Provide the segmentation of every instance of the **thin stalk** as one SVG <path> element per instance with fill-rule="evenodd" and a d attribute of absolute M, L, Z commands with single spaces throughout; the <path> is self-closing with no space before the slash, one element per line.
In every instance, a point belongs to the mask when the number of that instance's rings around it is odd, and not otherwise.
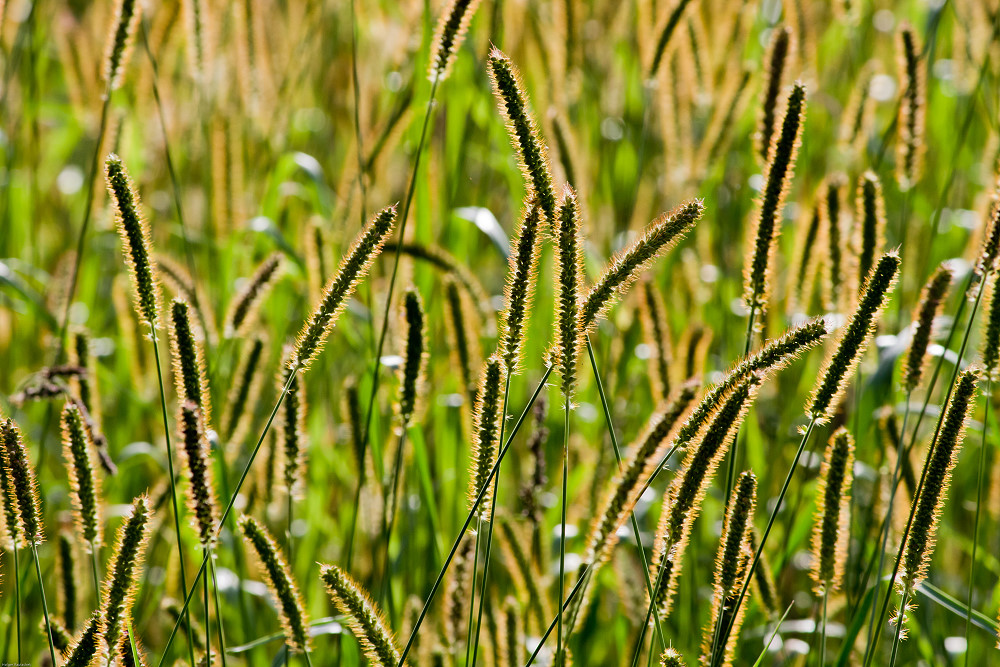
<path fill-rule="evenodd" d="M 991 394 L 992 381 L 990 377 L 987 381 L 987 387 L 984 397 L 984 414 L 982 436 L 980 448 L 979 470 L 977 488 L 976 508 L 972 544 L 971 562 L 969 574 L 969 583 L 967 601 L 967 613 L 965 633 L 966 645 L 966 655 L 965 666 L 969 666 L 970 646 L 970 636 L 977 550 L 983 491 L 986 467 L 987 435 L 988 428 L 989 406 Z"/>
<path fill-rule="evenodd" d="M 495 474 L 488 524 L 483 577 L 477 622 L 476 627 L 472 660 L 472 667 L 476 665 L 478 654 L 478 649 L 488 576 L 491 557 L 491 550 L 496 506 L 498 502 L 499 478 L 499 468 L 496 476 Z M 503 442 L 506 422 L 506 417 L 510 385 L 510 372 L 505 375 L 505 384 L 502 407 L 499 442 Z"/>
<path fill-rule="evenodd" d="M 215 564 L 213 550 L 209 550 L 208 556 L 213 586 L 216 621 L 217 635 L 220 648 L 221 667 L 226 667 L 227 663 L 226 658 L 227 649 L 224 637 L 223 622 Z"/>
<path fill-rule="evenodd" d="M 180 525 L 173 460 L 173 452 L 170 435 L 170 429 L 167 415 L 166 402 L 155 328 L 150 323 L 150 331 L 154 352 L 160 396 L 161 409 L 166 445 L 170 493 L 173 511 L 175 534 L 177 542 L 181 589 L 187 591 L 186 574 Z M 195 665 L 192 634 L 190 624 L 187 620 L 186 610 L 182 610 L 178 621 L 184 620 L 188 641 L 188 653 L 191 667 Z"/>
<path fill-rule="evenodd" d="M 562 461 L 562 478 L 560 555 L 559 566 L 558 599 L 562 600 L 564 596 L 565 558 L 568 470 L 570 414 L 570 398 L 568 392 L 564 398 L 564 431 Z M 557 615 L 557 648 L 554 661 L 557 663 L 563 651 L 563 633 L 562 610 Z"/>
<path fill-rule="evenodd" d="M 263 430 L 242 472 L 241 476 L 219 521 L 216 533 L 216 538 L 220 534 L 234 506 L 252 465 L 287 393 L 290 385 L 300 367 L 296 364 L 289 370 L 288 377 L 271 412 Z M 184 618 L 192 598 L 195 594 L 200 577 L 204 574 L 208 564 L 208 558 L 203 558 L 190 589 L 186 589 L 185 599 L 179 613 L 179 617 L 169 635 L 157 667 L 162 667 L 180 624 Z"/>
<path fill-rule="evenodd" d="M 592 344 L 589 335 L 586 338 L 586 345 L 607 425 L 617 463 L 620 471 L 622 468 L 622 458 L 601 376 L 598 369 Z M 642 565 L 644 581 L 648 592 L 652 598 L 653 588 L 649 576 L 649 569 L 642 544 L 640 531 L 634 511 L 630 511 L 630 519 L 638 554 Z M 667 646 L 662 629 L 658 611 L 654 610 L 654 618 L 659 639 L 663 649 Z"/>
<path fill-rule="evenodd" d="M 37 577 L 42 600 L 43 611 L 46 628 L 50 657 L 52 665 L 57 665 L 50 621 L 49 620 L 49 614 L 47 604 L 37 551 L 37 545 L 32 543 L 31 548 Z"/>
<path fill-rule="evenodd" d="M 487 477 L 482 488 L 476 498 L 460 532 L 453 544 L 452 548 L 436 579 L 420 612 L 396 667 L 403 667 L 406 657 L 411 649 L 421 625 L 432 601 L 450 565 L 486 491 L 486 487 L 496 475 L 500 465 L 512 442 L 553 370 L 552 366 L 548 366 L 533 393 L 526 407 L 522 412 L 511 433 L 499 454 L 496 462 Z"/>
<path fill-rule="evenodd" d="M 901 633 L 902 627 L 905 621 L 905 613 L 907 601 L 910 591 L 909 587 L 906 587 L 903 592 L 901 598 L 899 615 L 897 621 L 896 628 L 891 653 L 889 667 L 893 667 L 896 659 L 901 637 Z"/>
<path fill-rule="evenodd" d="M 469 609 L 466 640 L 466 650 L 465 665 L 470 665 L 471 646 L 473 631 L 473 616 L 475 607 L 476 575 L 478 569 L 480 540 L 482 531 L 482 518 L 480 515 L 477 520 L 476 538 L 474 552 L 474 558 L 472 572 L 472 584 L 470 592 Z M 481 598 L 484 598 L 484 592 L 481 592 Z M 484 488 L 488 487 L 487 483 Z"/>
<path fill-rule="evenodd" d="M 826 655 L 826 640 L 828 613 L 828 603 L 829 591 L 828 587 L 824 587 L 824 590 L 822 602 L 822 618 L 820 652 L 820 667 L 824 667 L 826 663 L 825 657 Z"/>
<path fill-rule="evenodd" d="M 346 571 L 351 571 L 354 551 L 354 543 L 359 507 L 360 494 L 364 484 L 366 468 L 364 464 L 370 433 L 370 428 L 379 382 L 380 362 L 388 329 L 392 304 L 392 296 L 397 276 L 401 253 L 410 208 L 414 194 L 422 154 L 426 139 L 439 81 L 439 74 L 434 75 L 424 118 L 399 227 L 398 236 L 400 241 L 396 246 L 393 265 L 386 299 L 378 345 L 376 351 L 372 376 L 372 386 L 369 398 L 361 447 L 360 468 L 353 507 L 345 566 Z"/>
<path fill-rule="evenodd" d="M 202 577 L 203 591 L 203 602 L 205 614 L 205 653 L 208 659 L 210 665 L 212 661 L 211 656 L 211 623 L 209 601 L 209 577 Z M 209 559 L 209 554 L 206 548 L 204 552 L 205 559 Z"/>
<path fill-rule="evenodd" d="M 20 577 L 19 571 L 17 539 L 15 535 L 13 538 L 13 553 L 15 581 L 15 602 L 16 628 L 17 648 L 18 662 L 23 664 L 21 642 L 21 616 L 20 612 L 21 604 Z"/>

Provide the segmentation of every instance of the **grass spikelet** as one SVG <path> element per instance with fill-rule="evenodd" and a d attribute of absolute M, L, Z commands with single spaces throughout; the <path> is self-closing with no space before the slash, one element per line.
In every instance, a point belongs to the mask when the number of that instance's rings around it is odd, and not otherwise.
<path fill-rule="evenodd" d="M 670 392 L 670 366 L 672 358 L 669 326 L 666 319 L 666 308 L 661 291 L 651 280 L 641 280 L 640 306 L 639 310 L 644 339 L 649 352 L 649 374 L 654 400 L 660 403 Z"/>
<path fill-rule="evenodd" d="M 471 406 L 476 403 L 477 388 L 477 382 L 474 376 L 473 365 L 480 356 L 478 336 L 470 321 L 472 315 L 467 313 L 458 282 L 449 276 L 444 282 L 448 329 L 451 338 L 452 348 L 457 369 L 465 391 L 465 396 Z"/>
<path fill-rule="evenodd" d="M 760 373 L 752 373 L 742 380 L 719 408 L 697 442 L 693 443 L 680 471 L 664 495 L 663 509 L 657 529 L 651 568 L 651 581 L 661 580 L 654 592 L 654 600 L 661 618 L 666 618 L 670 613 L 683 558 L 692 527 L 700 511 L 701 502 L 719 463 L 724 456 L 734 435 L 755 397 L 761 381 Z M 658 574 L 660 568 L 664 569 L 661 578 Z"/>
<path fill-rule="evenodd" d="M 555 303 L 556 338 L 554 351 L 550 359 L 555 365 L 562 378 L 561 387 L 565 397 L 572 394 L 576 378 L 576 368 L 584 332 L 580 315 L 580 297 L 583 287 L 582 244 L 579 206 L 575 192 L 567 186 L 558 213 L 558 217 L 554 231 L 556 246 L 554 267 L 556 296 Z"/>
<path fill-rule="evenodd" d="M 404 361 L 401 372 L 401 385 L 397 410 L 402 428 L 405 429 L 409 426 L 418 410 L 418 405 L 424 382 L 428 357 L 427 351 L 428 343 L 423 304 L 419 293 L 415 287 L 409 287 L 404 294 L 402 313 L 406 334 Z"/>
<path fill-rule="evenodd" d="M 661 667 L 685 667 L 686 664 L 681 654 L 677 650 L 672 647 L 667 647 L 663 652 L 660 659 L 660 663 Z"/>
<path fill-rule="evenodd" d="M 900 265 L 900 257 L 893 251 L 882 255 L 865 282 L 865 287 L 857 308 L 846 326 L 835 351 L 824 365 L 806 410 L 808 416 L 818 423 L 824 423 L 832 419 L 845 390 L 850 375 L 866 349 L 871 334 L 875 329 L 878 314 L 887 300 L 894 286 Z"/>
<path fill-rule="evenodd" d="M 188 494 L 188 506 L 193 518 L 194 527 L 198 533 L 201 545 L 205 548 L 212 548 L 215 543 L 215 534 L 217 529 L 218 513 L 209 454 L 210 448 L 199 408 L 193 402 L 185 402 L 180 411 L 180 434 L 182 458 L 186 470 L 189 483 Z"/>
<path fill-rule="evenodd" d="M 203 308 L 201 304 L 208 302 L 198 285 L 183 266 L 174 260 L 168 255 L 160 253 L 154 253 L 154 260 L 158 278 L 166 288 L 176 296 L 183 298 L 191 307 L 201 329 L 202 334 L 208 341 L 214 341 L 214 335 L 216 328 L 214 317 L 211 308 Z"/>
<path fill-rule="evenodd" d="M 489 55 L 489 69 L 499 108 L 506 121 L 513 145 L 518 154 L 520 164 L 526 180 L 530 185 L 530 194 L 544 215 L 544 221 L 555 225 L 556 199 L 547 151 L 538 131 L 519 72 L 507 56 L 494 46 Z"/>
<path fill-rule="evenodd" d="M 340 264 L 337 272 L 327 285 L 322 299 L 300 333 L 296 343 L 295 350 L 288 362 L 288 368 L 306 369 L 321 350 L 328 334 L 357 284 L 366 274 L 392 228 L 396 218 L 396 206 L 391 206 L 381 210 L 358 236 Z"/>
<path fill-rule="evenodd" d="M 782 84 L 783 74 L 786 68 L 791 50 L 791 30 L 784 25 L 773 30 L 765 56 L 766 68 L 766 79 L 756 137 L 757 151 L 764 165 L 771 163 L 772 138 L 774 132 L 775 118 L 775 112 Z"/>
<path fill-rule="evenodd" d="M 915 501 L 911 530 L 907 540 L 902 564 L 901 587 L 911 590 L 925 578 L 935 544 L 935 536 L 941 509 L 946 499 L 953 469 L 962 443 L 968 413 L 974 402 L 976 387 L 981 372 L 975 366 L 961 372 L 956 382 L 956 387 L 946 411 L 942 427 L 936 445 L 931 450 L 925 464 L 924 485 Z"/>
<path fill-rule="evenodd" d="M 496 461 L 499 452 L 500 442 L 501 402 L 507 373 L 506 368 L 498 355 L 494 354 L 484 364 L 473 420 L 473 431 L 474 435 L 472 457 L 473 462 L 469 490 L 469 505 L 471 509 L 476 498 L 482 489 Z M 480 517 L 489 517 L 492 500 L 492 489 L 486 489 L 477 511 Z"/>
<path fill-rule="evenodd" d="M 824 286 L 825 307 L 829 310 L 834 311 L 838 310 L 843 300 L 844 275 L 841 222 L 841 191 L 843 187 L 843 175 L 837 175 L 829 179 L 824 187 L 822 200 L 821 213 L 826 233 L 827 248 L 826 267 Z"/>
<path fill-rule="evenodd" d="M 2 504 L 2 522 L 3 531 L 2 536 L 4 549 L 11 550 L 24 544 L 19 522 L 17 506 L 13 483 L 10 476 L 10 471 L 4 463 L 7 433 L 7 421 L 0 425 L 0 504 Z"/>
<path fill-rule="evenodd" d="M 145 660 L 143 651 L 138 638 L 134 637 L 128 629 L 130 624 L 126 622 L 126 630 L 122 633 L 116 649 L 116 656 L 121 667 L 145 667 Z"/>
<path fill-rule="evenodd" d="M 156 272 L 150 249 L 151 245 L 148 224 L 141 214 L 139 198 L 120 158 L 114 154 L 109 154 L 105 163 L 107 184 L 115 205 L 117 217 L 117 225 L 125 248 L 126 262 L 129 268 L 135 290 L 135 299 L 136 309 L 141 321 L 158 329 L 161 298 Z"/>
<path fill-rule="evenodd" d="M 129 615 L 135 592 L 139 583 L 139 573 L 141 569 L 152 516 L 147 495 L 141 495 L 134 500 L 130 513 L 118 529 L 111 564 L 102 590 L 101 614 L 104 619 L 103 636 L 109 650 L 115 647 L 120 633 L 123 629 L 122 622 Z"/>
<path fill-rule="evenodd" d="M 264 336 L 254 336 L 249 343 L 249 348 L 241 357 L 240 363 L 234 377 L 235 381 L 231 387 L 226 405 L 226 413 L 223 422 L 223 436 L 226 443 L 239 443 L 246 434 L 261 387 L 263 375 L 261 368 L 265 345 Z"/>
<path fill-rule="evenodd" d="M 105 53 L 103 75 L 108 92 L 117 89 L 120 85 L 123 73 L 129 57 L 132 43 L 138 24 L 141 18 L 141 7 L 136 0 L 118 0 L 115 4 L 115 17 L 112 31 L 109 35 Z"/>
<path fill-rule="evenodd" d="M 994 281 L 985 330 L 983 334 L 982 351 L 982 362 L 985 374 L 989 380 L 994 381 L 998 380 L 998 367 L 1000 367 L 1000 275 Z"/>
<path fill-rule="evenodd" d="M 71 630 L 76 627 L 77 577 L 76 559 L 74 555 L 73 544 L 66 532 L 60 531 L 57 541 L 58 551 L 58 565 L 60 598 L 62 609 L 62 618 L 67 628 Z M 57 645 L 57 650 L 65 650 L 65 645 L 61 648 Z M 53 617 L 49 621 L 56 621 Z"/>
<path fill-rule="evenodd" d="M 532 304 L 537 278 L 538 264 L 541 246 L 541 208 L 532 201 L 528 201 L 519 226 L 514 235 L 515 240 L 511 250 L 504 292 L 506 307 L 501 315 L 499 329 L 501 333 L 499 349 L 508 373 L 513 374 L 518 371 L 522 360 L 527 320 Z"/>
<path fill-rule="evenodd" d="M 265 259 L 235 297 L 230 305 L 228 313 L 225 319 L 224 334 L 226 338 L 234 338 L 243 335 L 248 327 L 253 321 L 253 316 L 263 300 L 273 287 L 279 274 L 282 261 L 281 253 L 275 252 Z"/>
<path fill-rule="evenodd" d="M 18 533 L 28 545 L 36 545 L 44 541 L 44 531 L 35 474 L 30 462 L 19 428 L 14 421 L 8 418 L 2 427 L 0 455 L 0 463 L 6 470 L 8 494 L 16 511 L 15 524 Z"/>
<path fill-rule="evenodd" d="M 279 614 L 284 631 L 286 644 L 292 652 L 300 653 L 307 652 L 310 647 L 308 632 L 309 622 L 297 587 L 276 543 L 263 526 L 250 516 L 245 515 L 240 518 L 238 524 L 247 545 L 251 547 L 267 576 L 267 585 L 278 606 Z"/>
<path fill-rule="evenodd" d="M 874 172 L 868 170 L 859 180 L 857 191 L 857 216 L 858 225 L 855 241 L 855 249 L 857 256 L 857 272 L 858 288 L 862 289 L 861 280 L 869 274 L 876 255 L 884 244 L 885 214 L 880 181 Z"/>
<path fill-rule="evenodd" d="M 362 460 L 362 451 L 363 429 L 359 390 L 356 378 L 349 376 L 343 383 L 343 399 L 341 407 L 342 418 L 347 422 L 350 434 L 351 443 L 356 465 L 360 466 L 365 464 Z"/>
<path fill-rule="evenodd" d="M 745 292 L 744 298 L 749 309 L 762 311 L 766 309 L 768 297 L 771 261 L 780 230 L 780 217 L 785 197 L 792 177 L 796 152 L 799 144 L 805 111 L 805 86 L 796 82 L 789 96 L 780 134 L 776 138 L 771 152 L 772 159 L 768 166 L 764 189 L 759 205 L 759 215 L 754 226 L 752 246 L 744 273 Z"/>
<path fill-rule="evenodd" d="M 644 431 L 630 449 L 633 453 L 622 469 L 611 482 L 610 489 L 600 511 L 596 513 L 586 541 L 585 562 L 594 565 L 606 561 L 618 539 L 618 531 L 637 501 L 640 481 L 652 473 L 652 469 L 666 452 L 664 445 L 670 442 L 669 437 L 693 402 L 699 386 L 698 381 L 692 380 L 679 387 L 673 396 L 660 405 L 649 419 Z"/>
<path fill-rule="evenodd" d="M 102 663 L 104 656 L 104 652 L 101 640 L 105 627 L 102 615 L 100 611 L 94 613 L 80 635 L 67 651 L 67 658 L 63 667 L 91 667 Z"/>
<path fill-rule="evenodd" d="M 284 388 L 287 380 L 287 393 L 281 407 L 279 436 L 283 453 L 283 474 L 282 481 L 287 492 L 292 498 L 301 499 L 305 481 L 308 440 L 305 424 L 307 409 L 307 402 L 304 378 L 297 375 L 289 379 L 282 370 L 278 375 L 276 385 L 279 392 Z"/>
<path fill-rule="evenodd" d="M 102 537 L 99 502 L 100 494 L 100 481 L 95 472 L 94 459 L 94 446 L 89 430 L 84 423 L 79 408 L 71 402 L 67 402 L 62 410 L 61 423 L 63 446 L 63 454 L 66 461 L 70 485 L 71 504 L 76 525 L 88 548 L 99 546 L 102 542 Z"/>
<path fill-rule="evenodd" d="M 811 208 L 802 238 L 798 245 L 795 275 L 795 283 L 792 295 L 794 300 L 790 305 L 790 310 L 804 311 L 808 309 L 813 291 L 813 282 L 817 268 L 817 262 L 814 258 L 814 253 L 821 226 L 821 216 L 819 206 L 814 204 Z"/>
<path fill-rule="evenodd" d="M 669 213 L 662 215 L 645 229 L 643 234 L 627 248 L 615 254 L 580 306 L 580 327 L 585 332 L 591 331 L 599 318 L 603 316 L 619 296 L 625 293 L 634 281 L 647 269 L 654 259 L 668 251 L 693 228 L 704 212 L 703 200 L 694 200 L 681 205 Z"/>
<path fill-rule="evenodd" d="M 896 158 L 896 177 L 901 190 L 910 190 L 920 179 L 924 149 L 924 132 L 925 94 L 926 86 L 923 67 L 920 62 L 920 48 L 916 33 L 911 25 L 904 23 L 899 29 L 897 40 L 898 77 L 901 82 L 901 101 L 899 105 L 897 122 L 899 134 Z"/>
<path fill-rule="evenodd" d="M 911 392 L 920 384 L 926 367 L 926 353 L 931 339 L 933 323 L 943 306 L 953 275 L 952 271 L 946 264 L 941 264 L 925 285 L 913 317 L 913 333 L 903 370 L 902 386 L 905 392 Z M 991 367 L 986 364 L 987 373 Z M 984 347 L 984 354 L 988 351 Z"/>
<path fill-rule="evenodd" d="M 647 79 L 651 81 L 655 79 L 662 64 L 668 45 L 680 22 L 686 8 L 691 0 L 675 0 L 672 7 L 670 8 L 662 28 L 658 32 L 658 38 L 655 46 Z"/>
<path fill-rule="evenodd" d="M 346 616 L 350 627 L 370 663 L 387 667 L 394 667 L 399 664 L 400 658 L 392 632 L 380 611 L 365 593 L 359 584 L 335 565 L 322 565 L 321 570 L 321 578 L 338 611 Z"/>
<path fill-rule="evenodd" d="M 196 339 L 191 323 L 189 303 L 176 297 L 171 304 L 171 322 L 170 333 L 176 390 L 179 402 L 190 402 L 196 405 L 202 412 L 206 425 L 210 423 L 209 415 L 210 406 L 202 347 Z"/>
<path fill-rule="evenodd" d="M 853 477 L 854 439 L 845 428 L 839 428 L 832 436 L 828 445 L 821 468 L 817 490 L 817 504 L 816 521 L 812 537 L 813 567 L 811 572 L 817 595 L 822 596 L 839 590 L 843 577 L 849 537 L 850 499 Z"/>
<path fill-rule="evenodd" d="M 49 627 L 55 650 L 61 653 L 65 652 L 73 642 L 72 636 L 65 626 L 57 619 L 52 616 Z M 43 635 L 47 632 L 46 626 L 43 618 L 39 625 L 39 629 Z"/>
<path fill-rule="evenodd" d="M 762 606 L 772 615 L 780 614 L 780 596 L 775 583 L 770 565 L 763 550 L 753 576 L 753 582 L 754 590 Z M 756 553 L 758 545 L 758 538 L 756 530 L 751 527 L 747 532 L 748 545 L 750 553 Z"/>
<path fill-rule="evenodd" d="M 478 6 L 480 0 L 449 0 L 446 5 L 438 21 L 433 41 L 429 69 L 429 78 L 433 81 L 439 82 L 444 80 L 447 76 Z"/>
<path fill-rule="evenodd" d="M 1000 195 L 994 194 L 990 199 L 988 227 L 983 240 L 982 248 L 974 269 L 978 276 L 982 276 L 997 269 L 997 258 L 1000 253 Z"/>

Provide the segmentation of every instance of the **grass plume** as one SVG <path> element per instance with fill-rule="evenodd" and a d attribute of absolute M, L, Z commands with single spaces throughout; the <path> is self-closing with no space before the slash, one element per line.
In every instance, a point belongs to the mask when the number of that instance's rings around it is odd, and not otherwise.
<path fill-rule="evenodd" d="M 371 664 L 386 667 L 395 667 L 401 660 L 390 628 L 383 618 L 380 611 L 365 593 L 360 585 L 336 565 L 322 565 L 319 575 L 339 612 L 347 617 L 348 624 Z"/>

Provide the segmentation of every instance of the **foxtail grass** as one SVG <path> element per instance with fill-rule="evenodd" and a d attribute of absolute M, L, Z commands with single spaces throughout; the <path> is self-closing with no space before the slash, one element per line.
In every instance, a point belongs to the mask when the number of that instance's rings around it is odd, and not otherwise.
<path fill-rule="evenodd" d="M 62 410 L 61 421 L 63 445 L 63 455 L 66 461 L 70 485 L 71 504 L 77 529 L 90 550 L 98 548 L 102 542 L 102 536 L 100 510 L 100 481 L 96 474 L 94 463 L 94 447 L 90 432 L 85 426 L 79 409 L 75 404 L 67 402 Z M 75 624 L 69 623 L 70 628 Z"/>
<path fill-rule="evenodd" d="M 265 337 L 257 335 L 248 340 L 249 349 L 241 357 L 241 361 L 234 375 L 235 380 L 231 387 L 226 403 L 226 412 L 222 421 L 222 431 L 224 442 L 231 444 L 239 443 L 245 436 L 258 398 L 263 378 L 261 369 L 265 348 Z"/>
<path fill-rule="evenodd" d="M 844 178 L 842 174 L 836 174 L 827 179 L 822 188 L 822 203 L 820 209 L 825 232 L 826 250 L 823 292 L 825 308 L 831 311 L 839 311 L 845 300 L 843 290 L 845 281 L 844 270 L 844 259 L 841 221 L 842 205 L 842 191 L 844 187 Z M 859 275 L 859 281 L 866 277 Z"/>
<path fill-rule="evenodd" d="M 171 345 L 177 396 L 182 403 L 187 402 L 194 404 L 201 413 L 206 424 L 210 424 L 210 400 L 202 347 L 195 335 L 190 316 L 190 306 L 186 301 L 175 298 L 171 303 L 170 323 Z"/>
<path fill-rule="evenodd" d="M 64 667 L 93 667 L 100 664 L 105 654 L 102 639 L 104 632 L 104 621 L 100 610 L 94 612 L 84 629 L 71 646 L 67 649 Z"/>
<path fill-rule="evenodd" d="M 360 585 L 336 565 L 322 565 L 320 577 L 339 612 L 347 617 L 348 625 L 359 642 L 366 657 L 371 664 L 386 667 L 392 667 L 403 664 L 392 634 L 380 611 L 368 597 Z"/>
<path fill-rule="evenodd" d="M 902 387 L 908 394 L 920 385 L 926 368 L 926 354 L 931 339 L 933 324 L 942 307 L 953 277 L 952 270 L 943 263 L 936 270 L 923 288 L 913 319 L 913 332 L 911 342 L 903 369 Z M 985 364 L 988 373 L 990 364 Z M 984 348 L 984 355 L 988 349 Z"/>
<path fill-rule="evenodd" d="M 472 321 L 473 315 L 468 312 L 458 283 L 448 276 L 444 282 L 445 297 L 447 310 L 447 322 L 452 344 L 452 353 L 463 388 L 465 398 L 471 407 L 475 405 L 477 393 L 477 385 L 474 375 L 473 367 L 481 356 L 477 331 Z"/>
<path fill-rule="evenodd" d="M 62 611 L 62 619 L 69 631 L 76 627 L 77 585 L 77 566 L 71 537 L 66 530 L 60 530 L 57 540 L 57 560 L 59 587 L 58 603 Z M 52 623 L 53 633 L 57 650 L 64 650 L 65 646 L 61 647 L 56 637 L 58 633 L 56 617 L 49 619 Z"/>
<path fill-rule="evenodd" d="M 448 0 L 439 18 L 434 36 L 429 68 L 429 78 L 433 81 L 442 81 L 447 78 L 458 51 L 464 39 L 465 35 L 479 5 L 479 0 Z"/>
<path fill-rule="evenodd" d="M 869 274 L 876 256 L 884 244 L 885 213 L 880 181 L 874 172 L 868 171 L 859 180 L 857 189 L 856 206 L 857 230 L 855 236 L 854 243 L 857 260 L 857 289 L 862 289 L 861 280 Z"/>
<path fill-rule="evenodd" d="M 920 61 L 920 48 L 914 28 L 907 23 L 900 27 L 897 37 L 897 55 L 899 80 L 902 82 L 897 121 L 899 136 L 896 155 L 896 178 L 901 190 L 908 191 L 920 180 L 924 150 L 925 98 L 926 82 L 924 76 L 924 68 Z"/>
<path fill-rule="evenodd" d="M 118 0 L 115 4 L 115 23 L 107 44 L 104 61 L 103 76 L 109 92 L 119 87 L 129 57 L 137 26 L 141 18 L 141 7 L 137 0 Z"/>
<path fill-rule="evenodd" d="M 669 10 L 662 27 L 657 30 L 658 36 L 655 45 L 650 66 L 648 72 L 647 81 L 655 80 L 662 64 L 669 44 L 682 18 L 690 0 L 677 0 Z"/>
<path fill-rule="evenodd" d="M 153 517 L 148 498 L 143 494 L 135 499 L 125 520 L 119 528 L 114 545 L 112 559 L 103 589 L 100 614 L 103 619 L 102 633 L 105 645 L 109 651 L 114 651 L 123 628 L 124 620 L 129 616 L 139 581 L 139 576 Z"/>
<path fill-rule="evenodd" d="M 772 32 L 765 57 L 766 67 L 766 81 L 763 93 L 756 137 L 756 150 L 764 165 L 771 163 L 772 139 L 775 128 L 776 109 L 785 71 L 792 51 L 792 32 L 787 26 L 776 27 Z"/>
<path fill-rule="evenodd" d="M 273 253 L 266 259 L 259 266 L 230 304 L 228 313 L 225 319 L 224 334 L 226 338 L 232 338 L 239 337 L 244 334 L 253 321 L 255 313 L 268 293 L 273 287 L 279 275 L 282 262 L 282 257 L 280 253 Z"/>
<path fill-rule="evenodd" d="M 188 505 L 199 540 L 203 548 L 212 548 L 215 543 L 215 535 L 218 528 L 218 511 L 215 495 L 211 465 L 209 459 L 209 447 L 202 414 L 197 405 L 187 400 L 181 407 L 179 420 L 180 424 L 181 459 L 186 471 L 189 484 L 188 491 Z"/>
<path fill-rule="evenodd" d="M 522 361 L 527 321 L 532 306 L 535 289 L 542 235 L 540 229 L 542 212 L 539 206 L 532 200 L 527 203 L 519 226 L 515 234 L 515 242 L 510 255 L 504 294 L 507 305 L 501 316 L 500 330 L 501 336 L 499 348 L 508 374 L 516 373 Z"/>

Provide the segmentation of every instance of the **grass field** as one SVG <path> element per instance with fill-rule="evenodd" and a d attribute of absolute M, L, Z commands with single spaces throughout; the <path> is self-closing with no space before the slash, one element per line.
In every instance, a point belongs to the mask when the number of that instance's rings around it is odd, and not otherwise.
<path fill-rule="evenodd" d="M 3 664 L 234 665 L 987 665 L 998 661 L 1000 464 L 995 389 L 1000 360 L 1000 5 L 996 1 L 478 0 L 430 1 L 0 0 L 0 660 Z"/>

